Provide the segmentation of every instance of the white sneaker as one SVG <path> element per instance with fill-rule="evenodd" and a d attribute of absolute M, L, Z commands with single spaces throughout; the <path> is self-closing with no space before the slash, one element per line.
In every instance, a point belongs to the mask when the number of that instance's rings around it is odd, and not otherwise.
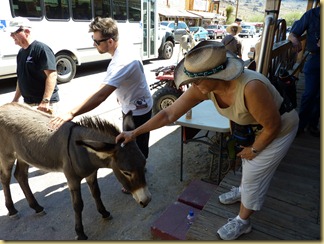
<path fill-rule="evenodd" d="M 231 190 L 231 191 L 224 193 L 219 196 L 219 201 L 223 204 L 232 204 L 237 202 L 241 200 L 241 192 L 239 191 L 239 187 L 235 187 L 233 186 Z"/>
<path fill-rule="evenodd" d="M 236 239 L 243 234 L 245 234 L 251 232 L 252 228 L 252 226 L 250 222 L 246 224 L 235 218 L 230 218 L 229 220 L 228 218 L 228 223 L 221 227 L 217 232 L 222 240 L 234 240 Z"/>

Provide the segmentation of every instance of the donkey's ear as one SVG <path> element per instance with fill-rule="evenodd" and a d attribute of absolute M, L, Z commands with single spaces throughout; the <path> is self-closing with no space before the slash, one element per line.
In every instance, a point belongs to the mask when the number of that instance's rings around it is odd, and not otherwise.
<path fill-rule="evenodd" d="M 81 146 L 85 148 L 88 152 L 96 154 L 99 158 L 104 159 L 105 159 L 112 156 L 115 153 L 116 149 L 116 144 L 102 142 L 98 141 L 86 140 L 78 140 L 80 141 L 76 141 L 76 144 Z"/>
<path fill-rule="evenodd" d="M 124 114 L 123 121 L 123 131 L 129 131 L 135 129 L 135 125 L 133 120 L 132 111 L 130 110 L 125 116 Z"/>

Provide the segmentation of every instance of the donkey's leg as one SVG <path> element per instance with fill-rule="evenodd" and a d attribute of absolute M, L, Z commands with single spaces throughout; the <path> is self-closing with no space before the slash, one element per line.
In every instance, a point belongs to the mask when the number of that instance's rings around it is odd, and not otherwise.
<path fill-rule="evenodd" d="M 15 216 L 18 212 L 15 208 L 14 205 L 11 194 L 10 188 L 11 174 L 14 163 L 14 159 L 12 162 L 13 163 L 6 164 L 3 162 L 8 162 L 12 160 L 4 160 L 2 157 L 0 160 L 0 175 L 1 181 L 3 188 L 4 195 L 5 199 L 5 205 L 8 210 L 8 215 L 11 217 Z"/>
<path fill-rule="evenodd" d="M 16 168 L 14 174 L 14 176 L 17 180 L 27 200 L 30 207 L 35 210 L 36 213 L 41 215 L 44 214 L 45 214 L 44 208 L 43 207 L 39 205 L 32 192 L 29 185 L 28 180 L 28 173 L 29 165 L 25 163 L 18 160 L 17 161 Z"/>
<path fill-rule="evenodd" d="M 102 217 L 105 218 L 111 218 L 111 215 L 109 211 L 107 211 L 101 199 L 101 194 L 97 179 L 97 171 L 94 172 L 94 173 L 87 177 L 86 176 L 86 180 L 87 182 L 92 195 L 95 200 L 98 212 L 101 213 Z"/>
<path fill-rule="evenodd" d="M 71 195 L 73 208 L 74 209 L 75 217 L 75 230 L 77 235 L 75 239 L 80 240 L 87 240 L 88 238 L 84 232 L 84 230 L 82 222 L 82 216 L 83 206 L 84 206 L 81 194 L 81 188 L 80 183 L 81 185 L 81 180 L 80 178 L 76 179 L 72 179 L 72 180 L 67 177 L 68 180 L 67 180 Z"/>

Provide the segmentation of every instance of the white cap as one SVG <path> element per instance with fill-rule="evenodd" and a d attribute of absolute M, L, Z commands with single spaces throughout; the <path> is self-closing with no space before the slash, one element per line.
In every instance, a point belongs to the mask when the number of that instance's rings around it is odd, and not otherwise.
<path fill-rule="evenodd" d="M 21 17 L 16 17 L 12 19 L 11 19 L 8 27 L 5 28 L 5 31 L 8 32 L 12 33 L 16 31 L 20 28 L 31 28 L 31 23 L 27 18 Z"/>

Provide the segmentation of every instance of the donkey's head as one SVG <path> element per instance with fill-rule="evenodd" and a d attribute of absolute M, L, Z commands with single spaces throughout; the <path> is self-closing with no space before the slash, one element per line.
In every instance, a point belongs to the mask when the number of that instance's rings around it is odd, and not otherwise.
<path fill-rule="evenodd" d="M 187 52 L 191 50 L 196 44 L 196 42 L 194 38 L 194 32 L 187 31 L 187 34 L 183 35 L 180 40 L 180 45 L 181 49 L 186 51 Z"/>
<path fill-rule="evenodd" d="M 99 137 L 97 142 L 86 140 L 78 143 L 85 147 L 88 151 L 96 154 L 100 159 L 105 161 L 109 168 L 111 168 L 119 182 L 130 192 L 135 200 L 144 208 L 151 200 L 151 194 L 147 188 L 144 170 L 146 162 L 146 160 L 135 141 L 129 142 L 122 148 L 121 143 L 115 144 L 115 142 L 100 141 Z M 121 132 L 114 126 L 105 121 L 98 118 L 95 119 L 91 118 L 87 123 L 89 128 L 89 123 L 95 123 L 90 127 L 96 128 L 106 134 L 108 133 L 113 136 L 113 140 Z M 132 121 L 132 113 L 128 113 L 124 119 L 124 123 L 123 128 L 129 130 L 135 127 Z M 84 125 L 84 120 L 80 122 Z"/>

